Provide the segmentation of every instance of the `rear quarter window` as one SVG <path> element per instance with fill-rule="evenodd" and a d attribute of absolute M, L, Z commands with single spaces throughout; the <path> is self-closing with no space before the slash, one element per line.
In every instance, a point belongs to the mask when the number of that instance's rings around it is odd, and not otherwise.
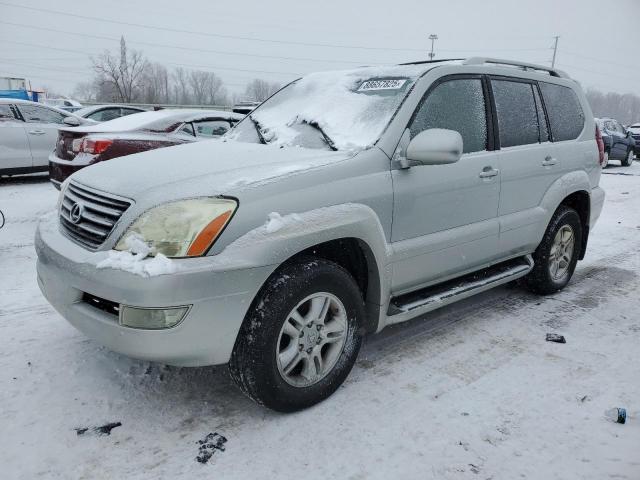
<path fill-rule="evenodd" d="M 572 140 L 577 138 L 583 130 L 585 121 L 585 116 L 577 96 L 575 92 L 570 88 L 544 82 L 539 82 L 548 116 L 550 124 L 552 136 L 554 141 Z"/>

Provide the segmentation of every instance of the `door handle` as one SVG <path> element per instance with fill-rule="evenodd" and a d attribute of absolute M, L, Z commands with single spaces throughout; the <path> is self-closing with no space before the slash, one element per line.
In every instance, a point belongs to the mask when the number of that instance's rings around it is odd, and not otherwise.
<path fill-rule="evenodd" d="M 44 135 L 45 133 L 45 131 L 41 130 L 32 130 L 28 132 L 28 133 L 32 135 Z"/>
<path fill-rule="evenodd" d="M 485 167 L 479 175 L 479 177 L 483 179 L 497 176 L 499 174 L 499 170 L 493 168 L 489 166 Z"/>
<path fill-rule="evenodd" d="M 549 156 L 548 155 L 542 163 L 543 166 L 551 166 L 556 165 L 557 161 L 554 157 Z"/>

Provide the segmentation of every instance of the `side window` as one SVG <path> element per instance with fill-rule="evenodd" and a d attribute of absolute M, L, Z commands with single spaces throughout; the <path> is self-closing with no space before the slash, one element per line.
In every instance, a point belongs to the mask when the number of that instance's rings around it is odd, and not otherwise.
<path fill-rule="evenodd" d="M 540 86 L 549 118 L 553 139 L 555 141 L 559 141 L 575 139 L 579 136 L 584 127 L 585 120 L 585 116 L 576 94 L 571 88 L 544 82 L 540 82 Z"/>
<path fill-rule="evenodd" d="M 487 130 L 485 102 L 481 79 L 455 79 L 445 81 L 434 88 L 421 103 L 410 126 L 411 139 L 424 130 L 435 128 L 451 129 L 459 132 L 463 139 L 463 149 L 465 153 L 485 150 L 487 146 Z"/>
<path fill-rule="evenodd" d="M 491 80 L 496 107 L 501 147 L 507 147 L 539 143 L 538 115 L 532 87 L 530 83 L 501 80 Z"/>
<path fill-rule="evenodd" d="M 24 105 L 22 104 L 18 107 L 26 122 L 37 123 L 51 123 L 62 124 L 65 117 L 65 115 L 41 106 L 33 105 Z"/>
<path fill-rule="evenodd" d="M 179 132 L 185 134 L 196 137 L 195 136 L 195 134 L 192 123 L 187 123 L 181 128 L 180 128 Z"/>
<path fill-rule="evenodd" d="M 121 111 L 121 115 L 123 116 L 132 115 L 130 114 L 140 113 L 140 111 L 138 110 L 127 108 L 122 108 Z"/>
<path fill-rule="evenodd" d="M 548 129 L 546 116 L 539 93 L 537 86 L 533 86 L 534 95 L 535 99 L 538 116 L 538 121 L 540 136 L 540 142 L 546 142 L 550 140 Z"/>
<path fill-rule="evenodd" d="M 206 121 L 196 122 L 194 124 L 198 136 L 210 136 L 208 137 L 220 136 L 227 132 L 231 127 L 230 123 L 228 121 L 220 120 L 210 120 Z"/>
<path fill-rule="evenodd" d="M 4 121 L 15 120 L 15 117 L 11 108 L 10 105 L 5 104 L 1 104 L 0 107 L 0 121 Z"/>
<path fill-rule="evenodd" d="M 89 115 L 88 118 L 97 121 L 102 122 L 112 120 L 120 116 L 119 112 L 119 108 L 106 108 L 97 111 Z"/>

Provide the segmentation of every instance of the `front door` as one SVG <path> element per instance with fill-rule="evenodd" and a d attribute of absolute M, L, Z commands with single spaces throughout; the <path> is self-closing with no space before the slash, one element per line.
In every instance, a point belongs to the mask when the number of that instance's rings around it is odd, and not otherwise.
<path fill-rule="evenodd" d="M 0 104 L 0 171 L 5 169 L 24 168 L 30 168 L 32 165 L 32 159 L 27 135 L 24 129 L 24 122 L 16 118 L 14 108 L 8 104 Z"/>
<path fill-rule="evenodd" d="M 394 192 L 394 207 L 392 231 L 393 262 L 392 291 L 396 295 L 476 269 L 489 263 L 496 257 L 499 230 L 497 220 L 500 186 L 500 177 L 495 152 L 488 150 L 488 111 L 483 82 L 481 76 L 454 76 L 443 79 L 428 90 L 417 109 L 405 135 L 412 137 L 427 129 L 442 128 L 458 131 L 463 139 L 464 153 L 457 163 L 445 165 L 414 166 L 408 169 L 394 169 L 392 173 Z"/>
<path fill-rule="evenodd" d="M 55 147 L 58 135 L 58 128 L 64 125 L 65 115 L 44 106 L 33 103 L 33 105 L 27 104 L 20 104 L 18 107 L 25 121 L 24 125 L 25 131 L 29 140 L 34 167 L 42 167 L 48 165 L 48 157 Z"/>

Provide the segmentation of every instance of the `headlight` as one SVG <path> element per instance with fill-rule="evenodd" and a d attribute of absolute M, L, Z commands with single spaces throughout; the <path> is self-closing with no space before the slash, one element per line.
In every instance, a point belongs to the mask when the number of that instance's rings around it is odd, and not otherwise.
<path fill-rule="evenodd" d="M 114 250 L 128 250 L 126 239 L 132 235 L 140 236 L 152 249 L 151 255 L 161 253 L 168 257 L 184 257 L 201 256 L 208 250 L 227 224 L 237 207 L 237 202 L 231 199 L 215 198 L 206 197 L 179 201 L 164 204 L 146 211 L 131 225 L 116 246 Z"/>

